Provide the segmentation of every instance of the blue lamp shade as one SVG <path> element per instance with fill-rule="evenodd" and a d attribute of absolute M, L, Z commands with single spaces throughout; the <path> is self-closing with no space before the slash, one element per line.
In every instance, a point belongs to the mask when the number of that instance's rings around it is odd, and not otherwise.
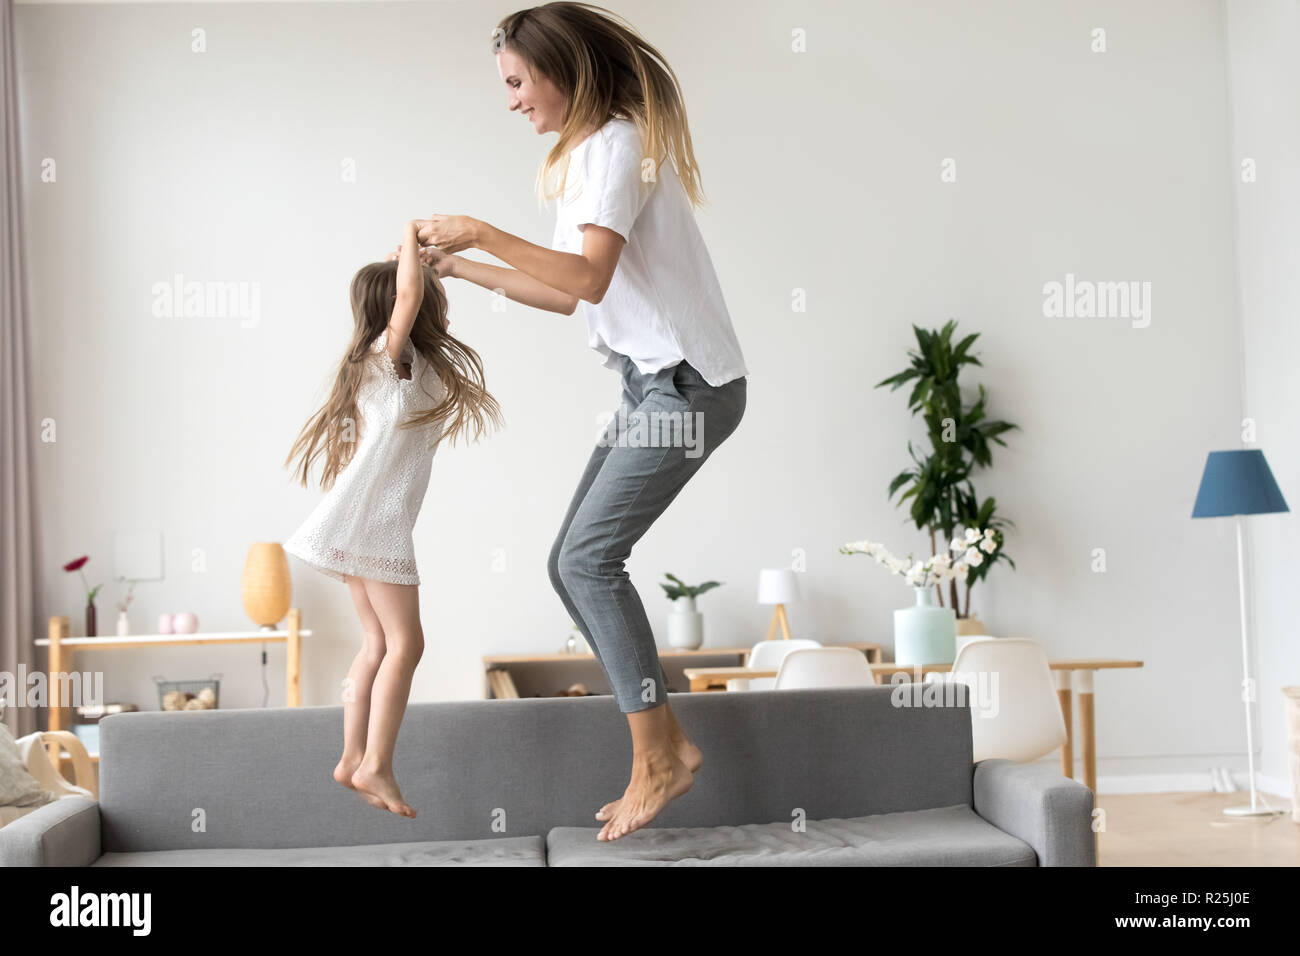
<path fill-rule="evenodd" d="M 1261 450 L 1244 450 L 1214 451 L 1209 452 L 1192 514 L 1192 518 L 1203 518 L 1268 513 L 1288 512 L 1288 507 Z"/>

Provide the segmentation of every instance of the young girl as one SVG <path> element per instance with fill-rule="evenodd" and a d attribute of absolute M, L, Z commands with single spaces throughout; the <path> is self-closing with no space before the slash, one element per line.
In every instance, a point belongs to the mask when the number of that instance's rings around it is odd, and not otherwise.
<path fill-rule="evenodd" d="M 302 455 L 298 476 L 305 488 L 313 460 L 323 455 L 321 488 L 329 493 L 285 544 L 285 550 L 348 587 L 362 626 L 363 642 L 344 683 L 344 752 L 332 776 L 376 807 L 414 819 L 416 811 L 403 800 L 392 770 L 393 754 L 414 671 L 424 649 L 412 531 L 427 488 L 433 455 L 442 437 L 456 438 L 472 429 L 477 440 L 489 420 L 500 425 L 499 405 L 486 390 L 478 353 L 448 334 L 447 298 L 436 274 L 420 265 L 416 223 L 408 223 L 400 250 L 387 261 L 365 265 L 352 279 L 350 294 L 355 327 L 328 400 L 300 432 L 285 464 Z"/>

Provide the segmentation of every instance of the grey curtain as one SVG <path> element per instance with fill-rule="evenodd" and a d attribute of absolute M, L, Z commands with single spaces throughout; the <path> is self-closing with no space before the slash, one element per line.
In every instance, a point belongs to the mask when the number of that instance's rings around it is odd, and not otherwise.
<path fill-rule="evenodd" d="M 21 160 L 13 0 L 0 0 L 0 199 L 0 671 L 9 673 L 11 687 L 21 668 L 29 675 L 34 668 L 34 638 L 41 633 L 36 616 L 34 574 L 39 565 L 36 554 L 34 460 L 36 417 L 31 400 L 29 356 L 31 341 L 27 304 L 21 207 Z M 37 730 L 34 710 L 26 706 L 6 706 L 0 701 L 4 719 L 17 737 Z M 23 688 L 15 688 L 14 696 L 21 700 Z"/>

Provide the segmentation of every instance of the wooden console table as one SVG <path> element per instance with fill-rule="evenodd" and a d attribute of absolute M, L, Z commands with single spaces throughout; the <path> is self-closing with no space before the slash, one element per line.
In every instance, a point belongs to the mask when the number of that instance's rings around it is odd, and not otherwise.
<path fill-rule="evenodd" d="M 133 648 L 219 644 L 245 644 L 284 643 L 286 647 L 286 707 L 301 707 L 301 638 L 313 635 L 311 629 L 301 629 L 301 609 L 293 608 L 288 611 L 287 630 L 268 630 L 161 635 L 133 635 L 123 636 L 69 637 L 70 619 L 66 616 L 51 617 L 49 623 L 49 638 L 34 641 L 37 646 L 46 646 L 49 650 L 48 706 L 50 731 L 64 730 L 67 705 L 61 699 L 59 675 L 71 672 L 74 654 L 79 650 L 116 650 Z"/>

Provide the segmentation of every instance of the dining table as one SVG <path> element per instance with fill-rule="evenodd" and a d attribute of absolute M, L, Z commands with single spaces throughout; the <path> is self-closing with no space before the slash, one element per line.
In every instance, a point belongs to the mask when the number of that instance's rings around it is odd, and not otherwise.
<path fill-rule="evenodd" d="M 1048 660 L 1066 728 L 1066 739 L 1061 749 L 1061 765 L 1064 776 L 1075 778 L 1074 711 L 1077 706 L 1079 746 L 1084 784 L 1096 794 L 1096 754 L 1094 677 L 1098 671 L 1140 668 L 1144 666 L 1144 661 L 1116 658 L 1082 658 Z M 725 691 L 729 678 L 776 677 L 776 670 L 735 667 L 688 667 L 683 671 L 692 692 Z M 951 672 L 952 663 L 911 664 L 892 662 L 869 662 L 877 683 L 888 684 L 901 679 L 924 680 L 926 675 Z"/>

